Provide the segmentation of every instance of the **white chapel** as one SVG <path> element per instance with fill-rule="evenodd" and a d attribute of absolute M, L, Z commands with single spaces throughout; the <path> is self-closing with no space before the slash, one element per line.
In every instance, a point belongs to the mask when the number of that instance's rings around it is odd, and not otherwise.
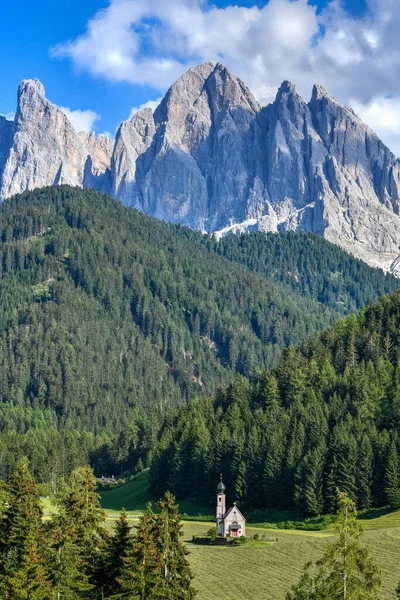
<path fill-rule="evenodd" d="M 218 495 L 217 493 L 216 524 L 219 537 L 241 537 L 246 535 L 246 520 L 238 508 L 235 504 L 226 511 L 226 505 L 225 486 L 222 481 L 222 476 L 221 474 L 220 481 L 217 487 Z"/>

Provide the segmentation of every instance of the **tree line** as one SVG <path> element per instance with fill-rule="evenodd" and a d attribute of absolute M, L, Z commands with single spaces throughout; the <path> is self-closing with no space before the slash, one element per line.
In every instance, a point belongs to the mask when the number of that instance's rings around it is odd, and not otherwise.
<path fill-rule="evenodd" d="M 195 595 L 186 550 L 181 541 L 181 526 L 177 506 L 169 493 L 159 503 L 159 514 L 155 514 L 149 504 L 133 535 L 125 511 L 116 522 L 113 534 L 109 535 L 104 528 L 105 514 L 101 507 L 92 470 L 88 467 L 77 468 L 63 481 L 55 500 L 57 511 L 49 521 L 44 521 L 38 489 L 33 476 L 22 462 L 9 483 L 2 486 L 0 509 L 0 596 L 9 600 L 79 600 L 83 599 L 96 600 L 126 599 L 133 600 L 191 600 Z"/>
<path fill-rule="evenodd" d="M 388 505 L 400 509 L 400 294 L 396 293 L 362 309 L 359 315 L 340 320 L 333 328 L 297 348 L 291 346 L 284 352 L 276 368 L 256 374 L 251 381 L 240 376 L 214 396 L 200 399 L 169 413 L 165 418 L 150 472 L 151 488 L 158 496 L 168 488 L 179 498 L 191 497 L 202 498 L 205 502 L 212 496 L 215 483 L 221 470 L 230 493 L 247 510 L 254 509 L 296 507 L 303 515 L 312 516 L 335 512 L 337 505 L 336 488 L 342 490 L 361 508 Z"/>

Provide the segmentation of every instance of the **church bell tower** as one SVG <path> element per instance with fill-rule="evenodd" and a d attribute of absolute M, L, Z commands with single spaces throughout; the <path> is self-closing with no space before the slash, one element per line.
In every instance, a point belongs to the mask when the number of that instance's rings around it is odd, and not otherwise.
<path fill-rule="evenodd" d="M 220 482 L 217 487 L 217 492 L 218 492 L 217 496 L 216 519 L 216 525 L 219 536 L 224 537 L 225 533 L 224 520 L 226 509 L 225 486 L 222 481 L 222 473 L 220 476 Z"/>

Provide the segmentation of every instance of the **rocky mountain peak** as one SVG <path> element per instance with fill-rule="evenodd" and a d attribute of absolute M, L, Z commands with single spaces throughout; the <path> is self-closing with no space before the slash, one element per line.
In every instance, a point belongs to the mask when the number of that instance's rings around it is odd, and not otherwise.
<path fill-rule="evenodd" d="M 46 98 L 43 86 L 38 80 L 24 80 L 19 87 L 17 113 L 13 123 L 0 118 L 0 198 L 42 185 L 65 183 L 94 187 L 159 218 L 220 234 L 258 229 L 263 231 L 300 230 L 313 231 L 338 244 L 369 263 L 399 273 L 400 223 L 400 164 L 389 150 L 352 110 L 344 106 L 321 85 L 315 85 L 308 105 L 290 81 L 283 82 L 273 103 L 262 109 L 245 83 L 221 63 L 208 62 L 192 67 L 170 88 L 156 110 L 143 109 L 121 124 L 115 140 L 94 134 L 76 133 L 65 114 Z"/>
<path fill-rule="evenodd" d="M 18 99 L 25 94 L 29 94 L 31 95 L 36 94 L 42 97 L 45 97 L 45 89 L 43 85 L 38 78 L 34 79 L 22 80 L 19 86 L 18 95 Z"/>
<path fill-rule="evenodd" d="M 315 84 L 313 87 L 312 92 L 312 100 L 319 100 L 324 99 L 328 100 L 337 104 L 339 104 L 338 100 L 332 95 L 331 95 L 323 85 L 319 84 Z"/>
<path fill-rule="evenodd" d="M 277 95 L 277 97 L 280 97 L 285 94 L 290 94 L 297 95 L 297 91 L 295 85 L 289 81 L 285 79 L 282 83 L 278 90 Z"/>

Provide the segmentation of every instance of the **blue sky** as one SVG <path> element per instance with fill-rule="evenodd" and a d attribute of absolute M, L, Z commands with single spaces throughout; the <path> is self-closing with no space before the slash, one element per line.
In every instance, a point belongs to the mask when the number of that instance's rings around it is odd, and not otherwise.
<path fill-rule="evenodd" d="M 371 15 L 365 0 L 343 0 L 341 12 L 337 0 L 284 0 L 272 0 L 268 1 L 244 0 L 235 3 L 224 0 L 215 1 L 215 31 L 211 32 L 209 49 L 203 33 L 209 25 L 200 23 L 201 18 L 211 7 L 203 0 L 163 0 L 177 5 L 177 16 L 170 22 L 165 14 L 161 0 L 22 0 L 6 3 L 2 8 L 2 31 L 0 37 L 0 79 L 2 83 L 0 98 L 0 114 L 6 114 L 15 110 L 17 86 L 21 79 L 38 77 L 45 86 L 47 97 L 56 104 L 74 110 L 93 111 L 102 117 L 93 125 L 96 131 L 108 131 L 114 134 L 118 123 L 129 116 L 133 108 L 160 97 L 168 86 L 193 62 L 205 60 L 220 60 L 242 77 L 262 103 L 271 101 L 279 81 L 291 78 L 305 96 L 314 81 L 320 81 L 345 101 L 359 102 L 360 111 L 378 112 L 370 103 L 390 100 L 390 109 L 396 108 L 400 92 L 393 81 L 400 79 L 395 72 L 388 74 L 382 87 L 383 96 L 377 99 L 371 89 L 373 74 L 367 64 L 372 61 L 368 55 L 361 57 L 360 76 L 355 78 L 351 74 L 351 59 L 360 52 L 368 54 L 359 40 L 365 29 L 371 38 L 371 50 L 375 48 L 374 27 L 382 15 Z M 139 50 L 132 50 L 124 26 L 124 13 L 116 21 L 112 14 L 112 9 L 126 10 L 126 22 L 136 28 L 132 11 L 135 6 L 154 4 L 152 15 L 144 17 L 138 35 Z M 259 7 L 259 26 L 249 34 L 239 31 L 243 13 L 231 7 L 238 4 L 248 9 Z M 87 35 L 88 23 L 101 9 L 105 9 L 101 34 Z M 328 40 L 320 40 L 320 32 L 330 27 L 339 46 L 337 62 Z M 116 44 L 123 60 L 115 71 L 106 56 Z M 152 61 L 143 63 L 152 30 L 152 22 L 157 30 L 151 53 Z M 369 0 L 386 10 L 395 0 Z M 183 7 L 188 9 L 188 16 L 178 19 Z M 356 41 L 349 50 L 348 37 L 354 36 Z M 286 35 L 285 23 L 291 20 L 292 26 Z M 334 4 L 337 12 L 328 12 Z M 143 27 L 148 29 L 145 37 L 142 31 Z M 102 42 L 110 33 L 110 41 Z M 368 21 L 361 33 L 361 24 Z M 318 49 L 309 50 L 317 43 Z M 347 39 L 343 47 L 342 36 Z"/>

